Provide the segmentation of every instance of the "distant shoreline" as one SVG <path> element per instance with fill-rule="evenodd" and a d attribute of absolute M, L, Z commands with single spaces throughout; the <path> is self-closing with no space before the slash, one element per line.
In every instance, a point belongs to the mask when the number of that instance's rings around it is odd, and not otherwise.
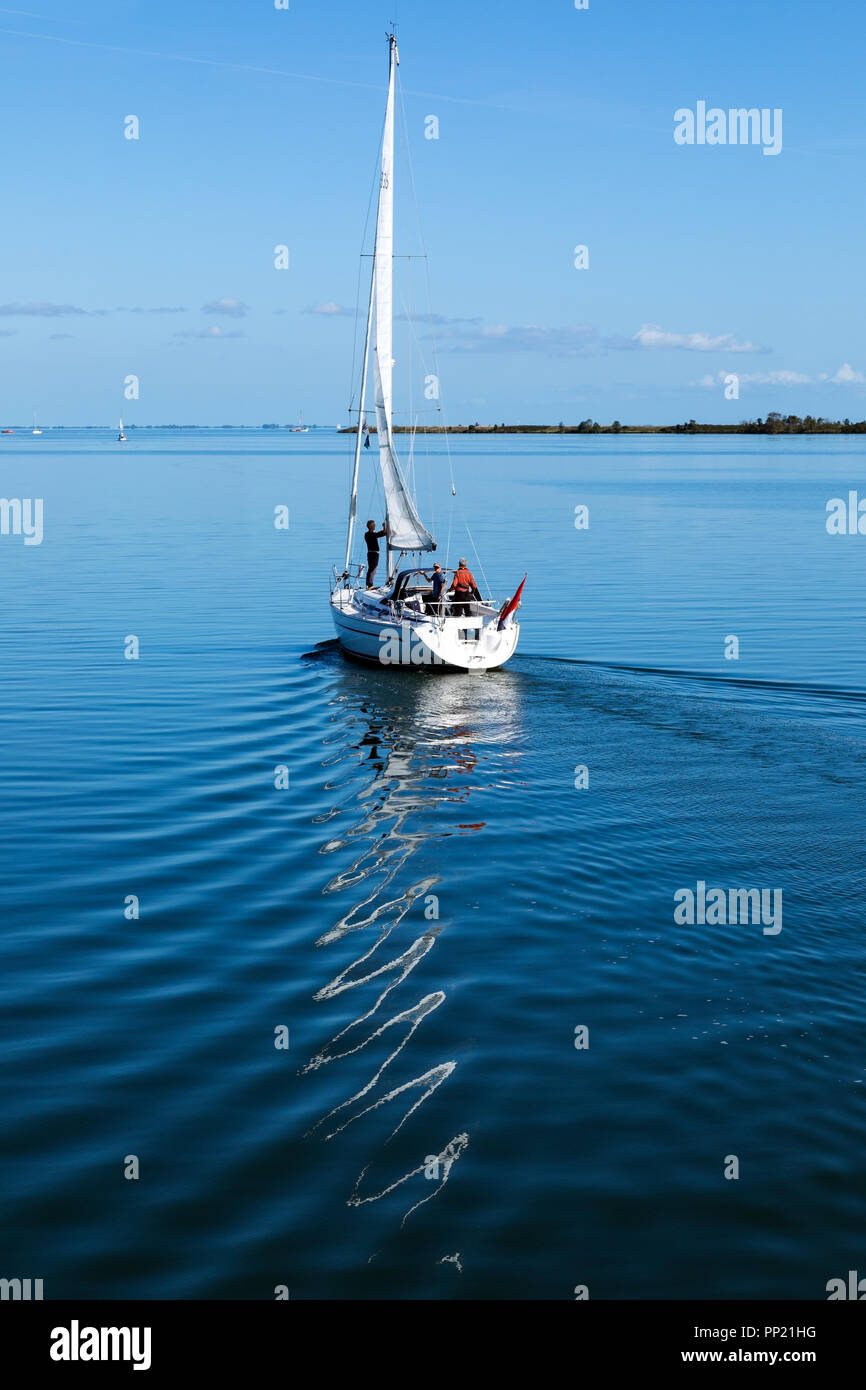
<path fill-rule="evenodd" d="M 462 435 L 557 435 L 634 434 L 641 435 L 754 434 L 758 435 L 793 434 L 866 434 L 866 421 L 828 420 L 821 417 L 783 416 L 772 411 L 767 417 L 733 424 L 703 423 L 693 421 L 668 425 L 623 425 L 616 421 L 605 426 L 589 419 L 577 424 L 513 424 L 427 425 L 421 426 L 393 425 L 393 434 Z M 312 425 L 301 431 L 294 425 L 263 424 L 247 425 L 147 424 L 137 425 L 131 423 L 124 426 L 128 433 L 158 430 L 185 431 L 265 431 L 277 433 L 308 433 L 354 435 L 358 426 Z M 91 425 L 44 425 L 36 433 L 64 432 L 116 432 L 117 426 L 109 424 Z M 1 427 L 5 435 L 33 434 L 32 426 L 20 424 Z M 374 424 L 369 430 L 372 435 L 378 433 Z"/>
<path fill-rule="evenodd" d="M 452 434 L 704 434 L 866 434 L 866 421 L 832 421 L 819 417 L 782 416 L 772 412 L 765 420 L 761 417 L 754 421 L 742 421 L 736 424 L 699 423 L 693 420 L 673 425 L 621 425 L 617 420 L 608 426 L 585 420 L 578 425 L 528 425 L 506 424 L 490 425 L 420 426 L 415 430 L 410 426 L 393 425 L 393 433 Z M 355 434 L 356 426 L 346 426 L 339 432 Z M 377 433 L 374 425 L 370 433 Z"/>

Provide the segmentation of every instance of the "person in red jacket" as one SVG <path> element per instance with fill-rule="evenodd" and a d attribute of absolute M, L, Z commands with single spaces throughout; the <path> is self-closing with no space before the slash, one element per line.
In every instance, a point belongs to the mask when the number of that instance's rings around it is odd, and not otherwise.
<path fill-rule="evenodd" d="M 469 605 L 472 598 L 481 602 L 481 596 L 473 576 L 468 568 L 466 559 L 461 557 L 458 563 L 458 567 L 453 581 L 451 594 L 452 602 L 450 611 L 452 616 L 468 617 L 470 612 Z"/>

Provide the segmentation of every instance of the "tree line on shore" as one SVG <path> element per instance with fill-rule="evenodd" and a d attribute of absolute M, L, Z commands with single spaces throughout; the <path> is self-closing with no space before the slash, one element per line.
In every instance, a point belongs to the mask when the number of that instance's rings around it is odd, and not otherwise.
<path fill-rule="evenodd" d="M 450 426 L 446 432 L 451 434 L 528 434 L 532 433 L 547 434 L 749 434 L 866 434 L 866 420 L 854 421 L 847 418 L 841 421 L 808 415 L 801 417 L 794 414 L 783 415 L 778 412 L 771 412 L 765 417 L 726 424 L 701 423 L 694 420 L 670 425 L 623 425 L 617 419 L 606 425 L 588 418 L 577 424 L 542 425 L 538 424 L 475 424 Z M 445 426 L 419 426 L 417 432 L 432 434 L 446 433 Z M 394 433 L 416 433 L 412 426 L 393 425 Z"/>

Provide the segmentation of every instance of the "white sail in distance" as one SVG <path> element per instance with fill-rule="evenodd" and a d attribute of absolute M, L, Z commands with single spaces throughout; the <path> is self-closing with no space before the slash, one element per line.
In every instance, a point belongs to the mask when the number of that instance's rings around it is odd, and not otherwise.
<path fill-rule="evenodd" d="M 394 130 L 395 65 L 398 61 L 396 41 L 391 38 L 389 86 L 383 139 L 374 264 L 375 298 L 375 404 L 380 461 L 389 531 L 388 544 L 391 550 L 428 551 L 435 549 L 435 542 L 423 524 L 401 475 L 392 440 L 393 312 Z"/>

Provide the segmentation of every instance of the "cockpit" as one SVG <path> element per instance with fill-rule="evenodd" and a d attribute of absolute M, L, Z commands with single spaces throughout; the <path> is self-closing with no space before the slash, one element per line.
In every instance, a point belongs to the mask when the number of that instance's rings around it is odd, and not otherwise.
<path fill-rule="evenodd" d="M 404 602 L 411 599 L 417 598 L 423 601 L 432 597 L 432 589 L 427 577 L 426 568 L 414 568 L 399 571 L 394 579 L 391 591 L 385 597 L 383 601 L 388 602 Z"/>

